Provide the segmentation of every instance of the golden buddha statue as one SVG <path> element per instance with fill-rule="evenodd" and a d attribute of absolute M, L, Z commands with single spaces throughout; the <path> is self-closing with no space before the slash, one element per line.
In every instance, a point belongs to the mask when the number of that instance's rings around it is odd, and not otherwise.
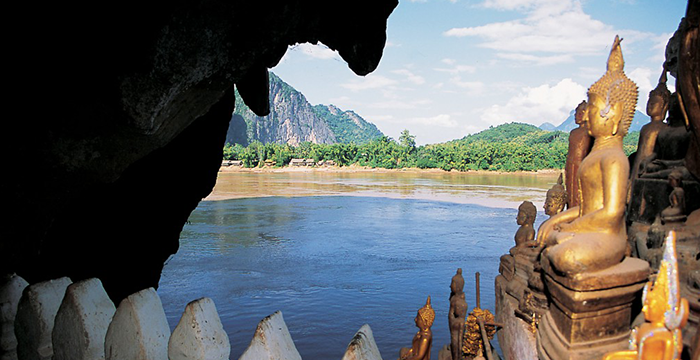
<path fill-rule="evenodd" d="M 425 306 L 418 310 L 417 315 L 415 318 L 415 323 L 419 330 L 413 338 L 411 348 L 401 348 L 399 360 L 430 360 L 431 355 L 432 335 L 431 327 L 435 318 L 435 313 L 431 305 L 430 296 L 428 296 Z"/>
<path fill-rule="evenodd" d="M 621 360 L 625 359 L 646 360 L 665 360 L 680 359 L 683 346 L 681 331 L 688 319 L 688 301 L 680 297 L 679 278 L 676 249 L 676 236 L 675 231 L 671 231 L 666 239 L 665 249 L 659 272 L 654 282 L 648 282 L 644 289 L 643 296 L 643 311 L 646 322 L 633 331 L 630 338 L 630 349 L 606 354 L 603 360 Z"/>
<path fill-rule="evenodd" d="M 568 276 L 581 273 L 601 270 L 620 263 L 624 257 L 627 246 L 627 237 L 624 219 L 629 169 L 629 162 L 623 150 L 623 139 L 629 129 L 635 109 L 638 91 L 636 85 L 623 73 L 624 64 L 620 44 L 621 39 L 616 36 L 608 61 L 606 73 L 595 83 L 589 89 L 586 115 L 584 119 L 589 133 L 595 140 L 591 151 L 581 163 L 576 180 L 579 186 L 579 205 L 555 215 L 542 224 L 538 236 L 538 243 L 548 245 L 544 255 L 548 258 L 555 270 Z"/>
<path fill-rule="evenodd" d="M 574 119 L 578 127 L 570 131 L 569 136 L 569 143 L 565 167 L 566 179 L 566 190 L 568 195 L 567 202 L 569 207 L 573 207 L 578 205 L 578 184 L 576 180 L 578 171 L 580 164 L 590 151 L 592 143 L 592 138 L 588 133 L 584 119 L 587 106 L 587 102 L 584 100 L 576 107 Z"/>

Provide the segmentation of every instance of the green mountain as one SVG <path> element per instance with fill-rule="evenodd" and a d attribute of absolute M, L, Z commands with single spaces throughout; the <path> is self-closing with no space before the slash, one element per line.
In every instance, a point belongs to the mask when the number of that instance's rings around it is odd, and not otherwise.
<path fill-rule="evenodd" d="M 321 104 L 313 107 L 314 112 L 320 117 L 326 121 L 335 135 L 336 139 L 339 143 L 347 143 L 364 144 L 376 139 L 384 135 L 374 124 L 368 122 L 353 111 L 343 111 L 332 104 L 327 106 Z"/>
<path fill-rule="evenodd" d="M 352 111 L 343 111 L 332 105 L 326 106 L 322 105 L 312 106 L 302 93 L 292 87 L 270 71 L 269 99 L 271 111 L 269 115 L 262 117 L 255 115 L 246 105 L 236 91 L 236 105 L 227 134 L 226 142 L 232 144 L 239 144 L 246 146 L 254 141 L 259 141 L 265 144 L 270 143 L 298 145 L 304 142 L 309 142 L 317 144 L 352 143 L 362 144 L 374 139 L 383 135 L 374 125 L 366 121 Z"/>

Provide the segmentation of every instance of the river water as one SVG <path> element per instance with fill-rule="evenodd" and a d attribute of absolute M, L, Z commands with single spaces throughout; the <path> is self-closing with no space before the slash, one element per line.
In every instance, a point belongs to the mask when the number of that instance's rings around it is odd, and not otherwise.
<path fill-rule="evenodd" d="M 220 172 L 215 190 L 192 214 L 181 235 L 180 249 L 165 265 L 158 290 L 171 328 L 175 327 L 188 301 L 207 296 L 214 300 L 232 345 L 231 359 L 238 359 L 248 345 L 260 320 L 280 309 L 297 348 L 304 359 L 340 359 L 353 335 L 364 323 L 369 324 L 384 359 L 395 359 L 401 346 L 409 346 L 415 331 L 414 316 L 430 294 L 435 312 L 432 359 L 437 359 L 438 350 L 449 342 L 447 319 L 450 280 L 458 267 L 464 270 L 466 299 L 470 310 L 476 305 L 474 272 L 481 273 L 481 307 L 494 311 L 494 279 L 498 272 L 499 257 L 513 245 L 517 207 L 522 200 L 531 200 L 541 209 L 546 190 L 556 181 L 555 175 L 481 175 L 426 172 L 345 172 L 322 171 L 254 172 Z M 537 225 L 545 216 L 540 209 Z"/>

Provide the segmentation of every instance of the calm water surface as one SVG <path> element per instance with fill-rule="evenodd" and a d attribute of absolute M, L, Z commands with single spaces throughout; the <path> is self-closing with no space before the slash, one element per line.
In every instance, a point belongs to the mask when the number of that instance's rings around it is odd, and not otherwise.
<path fill-rule="evenodd" d="M 303 359 L 340 359 L 355 332 L 365 323 L 370 325 L 383 358 L 396 359 L 400 347 L 409 345 L 416 330 L 413 318 L 430 294 L 436 314 L 432 358 L 437 359 L 438 350 L 449 342 L 447 319 L 450 280 L 459 266 L 464 270 L 466 297 L 470 310 L 476 305 L 474 272 L 481 272 L 482 307 L 494 311 L 494 279 L 497 274 L 499 257 L 513 245 L 517 204 L 528 198 L 540 208 L 547 188 L 555 182 L 555 176 L 516 175 L 478 176 L 428 174 L 299 172 L 295 173 L 221 173 L 211 201 L 202 201 L 181 234 L 180 249 L 164 268 L 159 290 L 170 326 L 174 329 L 187 302 L 206 296 L 214 300 L 232 345 L 231 359 L 237 359 L 248 346 L 259 320 L 280 309 Z M 544 217 L 540 211 L 537 223 Z"/>

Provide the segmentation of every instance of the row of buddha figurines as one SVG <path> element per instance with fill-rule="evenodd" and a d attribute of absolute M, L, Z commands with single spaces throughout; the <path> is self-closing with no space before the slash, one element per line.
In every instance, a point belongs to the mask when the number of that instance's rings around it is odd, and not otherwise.
<path fill-rule="evenodd" d="M 116 309 L 98 278 L 93 278 L 74 283 L 67 277 L 42 282 L 30 285 L 18 275 L 11 275 L 0 286 L 1 327 L 0 332 L 0 359 L 63 360 L 93 360 L 97 359 L 118 360 L 220 360 L 229 359 L 231 349 L 228 336 L 223 327 L 213 300 L 205 297 L 188 303 L 177 325 L 171 334 L 161 301 L 155 290 L 150 288 L 135 293 L 122 300 Z M 239 360 L 283 359 L 301 360 L 281 313 L 279 311 L 261 320 L 250 344 Z M 355 335 L 346 350 L 343 360 L 382 360 L 369 325 L 364 325 Z"/>

